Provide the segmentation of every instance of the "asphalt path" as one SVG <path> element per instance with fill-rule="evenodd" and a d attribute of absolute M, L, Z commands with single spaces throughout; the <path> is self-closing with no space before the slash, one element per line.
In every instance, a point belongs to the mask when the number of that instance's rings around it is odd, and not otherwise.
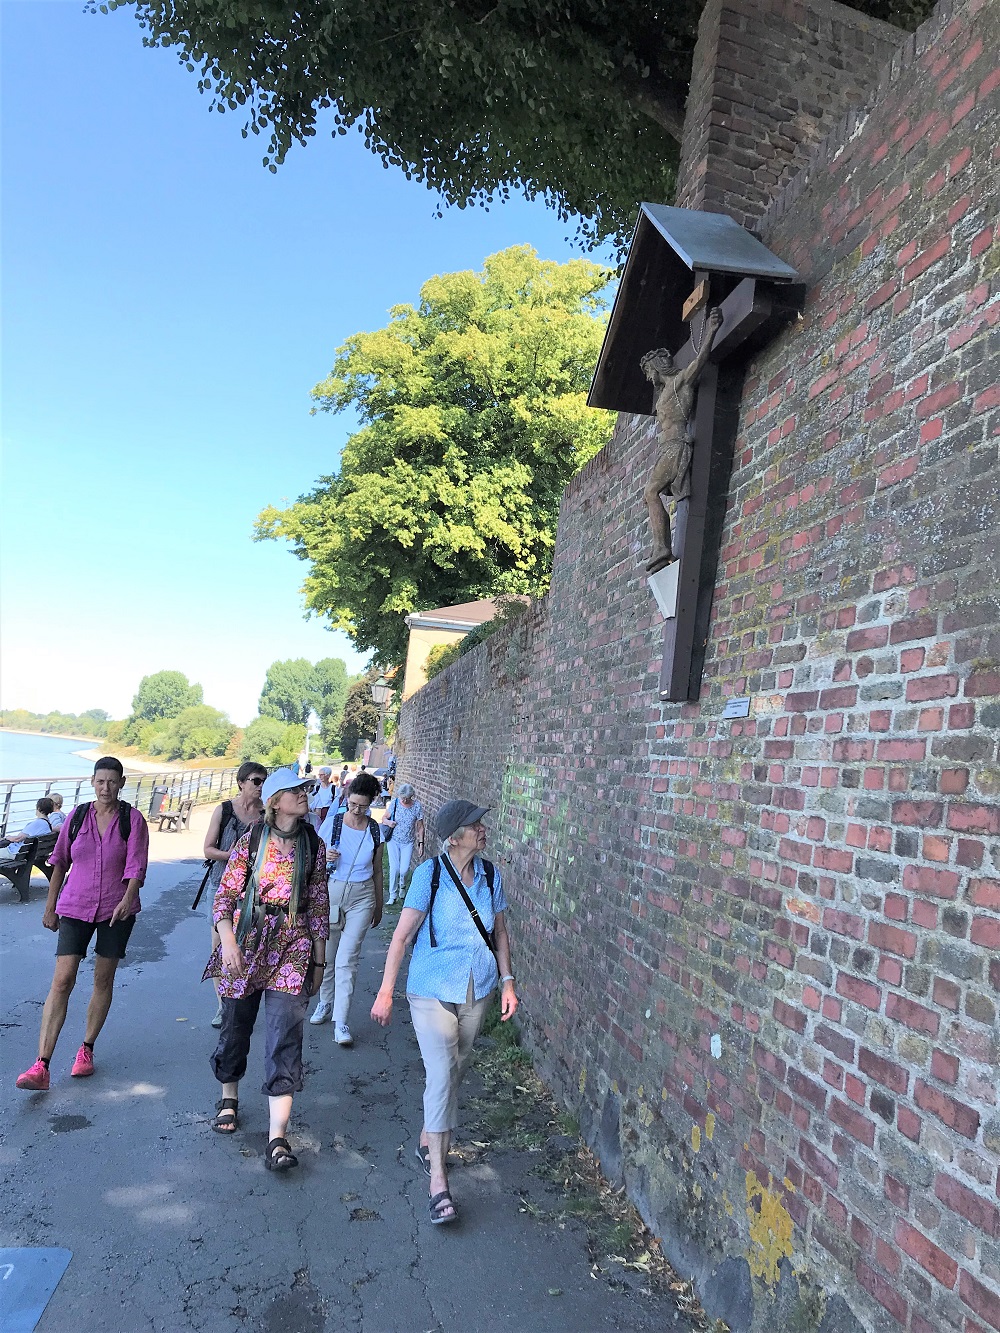
<path fill-rule="evenodd" d="M 241 1129 L 232 1137 L 213 1134 L 208 1125 L 219 1090 L 207 1063 L 217 1036 L 209 1025 L 215 1006 L 211 983 L 199 984 L 208 951 L 208 912 L 189 909 L 201 873 L 202 811 L 191 834 L 153 834 L 150 871 L 126 963 L 119 970 L 114 1006 L 95 1052 L 96 1075 L 71 1081 L 68 1070 L 81 1039 L 92 970 L 84 963 L 45 1094 L 18 1091 L 13 1079 L 35 1059 L 39 1018 L 52 973 L 55 937 L 40 926 L 45 884 L 36 875 L 29 904 L 18 905 L 0 880 L 0 994 L 3 1044 L 0 1152 L 0 1246 L 64 1246 L 73 1258 L 38 1324 L 39 1333 L 247 1333 L 439 1333 L 575 1333 L 688 1329 L 670 1300 L 592 1278 L 583 1230 L 545 1225 L 519 1208 L 519 1191 L 535 1189 L 530 1153 L 486 1153 L 476 1164 L 453 1169 L 450 1182 L 462 1219 L 454 1226 L 433 1227 L 427 1216 L 427 1179 L 412 1156 L 421 1117 L 422 1066 L 403 1000 L 388 1033 L 367 1017 L 390 935 L 385 926 L 368 935 L 355 995 L 352 1050 L 335 1046 L 331 1025 L 306 1028 L 306 1089 L 296 1097 L 290 1139 L 301 1166 L 282 1176 L 264 1169 L 267 1122 L 259 1037 L 241 1091 Z"/>

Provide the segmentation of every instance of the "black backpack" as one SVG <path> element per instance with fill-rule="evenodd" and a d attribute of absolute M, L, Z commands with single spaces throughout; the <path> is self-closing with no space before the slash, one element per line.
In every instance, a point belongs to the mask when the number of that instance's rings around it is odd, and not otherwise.
<path fill-rule="evenodd" d="M 432 920 L 432 913 L 441 878 L 441 857 L 435 857 L 433 861 L 430 898 L 427 913 L 427 921 L 430 944 L 432 948 L 438 947 Z M 490 949 L 495 953 L 495 943 L 492 937 L 492 932 L 487 932 L 466 893 L 460 889 L 461 894 L 477 928 Z M 483 858 L 483 866 L 491 900 L 491 909 L 495 912 L 493 901 L 493 893 L 495 878 L 495 864 Z"/>
<path fill-rule="evenodd" d="M 334 815 L 331 836 L 331 844 L 335 846 L 339 844 L 345 812 L 342 811 Z M 368 821 L 369 830 L 372 834 L 374 850 L 377 855 L 381 837 L 381 831 L 379 823 L 369 816 Z"/>
<path fill-rule="evenodd" d="M 93 802 L 85 802 L 75 808 L 70 820 L 68 838 L 70 849 L 80 831 Z M 123 840 L 127 843 L 131 830 L 131 805 L 124 801 L 119 801 L 118 818 L 119 831 Z"/>

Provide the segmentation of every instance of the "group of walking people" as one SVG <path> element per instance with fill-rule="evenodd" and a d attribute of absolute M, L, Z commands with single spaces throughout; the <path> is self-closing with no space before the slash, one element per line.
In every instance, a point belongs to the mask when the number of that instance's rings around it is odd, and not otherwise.
<path fill-rule="evenodd" d="M 265 1164 L 269 1171 L 287 1171 L 298 1164 L 287 1135 L 294 1094 L 303 1088 L 302 1044 L 309 1000 L 318 995 L 311 1023 L 333 1022 L 334 1041 L 342 1047 L 353 1044 L 348 1019 L 364 936 L 382 918 L 384 897 L 381 843 L 388 841 L 390 903 L 402 894 L 413 853 L 420 860 L 407 889 L 370 1017 L 386 1028 L 392 1020 L 394 989 L 407 949 L 412 948 L 406 996 L 426 1073 L 422 1129 L 413 1150 L 429 1177 L 429 1217 L 434 1225 L 453 1222 L 459 1217 L 448 1186 L 447 1153 L 457 1122 L 458 1090 L 490 1000 L 499 982 L 501 1018 L 508 1021 L 518 1007 L 506 922 L 507 907 L 500 871 L 484 858 L 487 808 L 465 800 L 449 800 L 436 815 L 439 854 L 424 861 L 424 815 L 411 785 L 401 784 L 380 825 L 369 812 L 381 789 L 374 775 L 356 773 L 343 801 L 316 802 L 315 779 L 249 762 L 238 770 L 236 794 L 212 812 L 204 849 L 212 888 L 212 951 L 203 975 L 216 983 L 218 1041 L 210 1061 L 221 1092 L 211 1124 L 222 1135 L 239 1129 L 239 1089 L 261 1005 L 264 1010 L 264 1094 L 268 1097 L 269 1127 Z M 141 815 L 119 799 L 125 776 L 119 761 L 106 757 L 94 766 L 95 801 L 77 809 L 60 832 L 51 860 L 55 868 L 42 923 L 58 933 L 56 970 L 43 1012 L 38 1061 L 16 1080 L 24 1090 L 48 1089 L 50 1064 L 80 964 L 96 933 L 95 979 L 84 1038 L 71 1071 L 74 1078 L 94 1073 L 93 1048 L 110 1008 L 114 975 L 135 921 L 148 858 L 148 831 Z"/>

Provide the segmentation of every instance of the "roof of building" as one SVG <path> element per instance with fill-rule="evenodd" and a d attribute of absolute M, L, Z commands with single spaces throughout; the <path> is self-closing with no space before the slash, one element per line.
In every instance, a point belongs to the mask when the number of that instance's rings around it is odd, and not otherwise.
<path fill-rule="evenodd" d="M 496 605 L 492 600 L 485 599 L 476 601 L 413 612 L 405 620 L 409 627 L 448 629 L 467 632 L 492 619 L 496 613 Z"/>

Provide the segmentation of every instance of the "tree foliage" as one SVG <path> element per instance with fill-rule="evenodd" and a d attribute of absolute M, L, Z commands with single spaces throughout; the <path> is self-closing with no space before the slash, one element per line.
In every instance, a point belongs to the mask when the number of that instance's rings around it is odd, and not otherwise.
<path fill-rule="evenodd" d="M 149 753 L 171 759 L 191 759 L 203 756 L 217 757 L 225 754 L 236 729 L 223 712 L 204 704 L 197 704 L 184 709 L 174 717 L 154 726 L 154 730 L 147 742 Z"/>
<path fill-rule="evenodd" d="M 419 306 L 397 305 L 386 328 L 354 336 L 338 349 L 332 374 L 312 391 L 320 411 L 354 410 L 362 426 L 345 444 L 338 474 L 320 479 L 315 490 L 285 511 L 267 509 L 258 518 L 257 537 L 286 537 L 311 568 L 305 582 L 306 605 L 349 633 L 362 651 L 374 650 L 378 666 L 397 666 L 405 656 L 408 612 L 502 594 L 540 594 L 548 585 L 560 499 L 566 483 L 609 438 L 613 417 L 585 407 L 585 396 L 602 337 L 607 270 L 581 259 L 562 264 L 540 260 L 530 247 L 519 245 L 488 258 L 481 273 L 461 272 L 432 278 L 422 287 Z"/>
<path fill-rule="evenodd" d="M 268 669 L 259 702 L 259 712 L 261 716 L 279 719 L 287 724 L 300 723 L 305 725 L 314 706 L 315 692 L 315 674 L 313 664 L 306 659 L 301 658 L 273 662 Z"/>
<path fill-rule="evenodd" d="M 377 678 L 378 672 L 369 672 L 365 676 L 355 679 L 349 688 L 343 712 L 339 738 L 339 748 L 346 759 L 351 760 L 355 757 L 359 740 L 363 739 L 374 740 L 378 731 L 379 713 L 372 698 L 371 683 Z"/>
<path fill-rule="evenodd" d="M 237 111 L 247 117 L 244 134 L 267 135 L 264 163 L 273 171 L 292 145 L 316 134 L 321 114 L 337 134 L 359 124 L 368 149 L 460 207 L 506 198 L 512 190 L 551 201 L 563 217 L 578 216 L 586 239 L 625 241 L 641 199 L 668 200 L 672 195 L 684 105 L 702 0 L 675 0 L 659 6 L 636 0 L 337 0 L 292 4 L 278 0 L 91 0 L 92 10 L 134 5 L 149 45 L 174 46 L 218 111 Z M 854 8 L 911 27 L 929 12 L 933 0 L 861 0 Z"/>
<path fill-rule="evenodd" d="M 151 675 L 145 676 L 141 679 L 138 690 L 133 699 L 131 717 L 140 721 L 152 722 L 177 716 L 183 709 L 203 703 L 202 686 L 190 684 L 186 676 L 180 671 L 164 670 Z"/>
<path fill-rule="evenodd" d="M 90 709 L 79 715 L 64 713 L 57 710 L 42 714 L 23 709 L 7 709 L 0 712 L 0 727 L 9 729 L 58 735 L 103 737 L 107 734 L 110 716 L 104 709 Z"/>
<path fill-rule="evenodd" d="M 244 729 L 239 757 L 244 760 L 252 759 L 270 766 L 286 765 L 296 762 L 305 741 L 305 727 L 301 724 L 287 724 L 273 717 L 258 716 Z"/>
<path fill-rule="evenodd" d="M 307 725 L 311 713 L 315 711 L 324 725 L 331 723 L 338 726 L 348 692 L 348 677 L 345 663 L 339 658 L 325 658 L 314 664 L 303 658 L 272 662 L 268 669 L 259 702 L 259 716 L 279 719 L 286 723 Z"/>

